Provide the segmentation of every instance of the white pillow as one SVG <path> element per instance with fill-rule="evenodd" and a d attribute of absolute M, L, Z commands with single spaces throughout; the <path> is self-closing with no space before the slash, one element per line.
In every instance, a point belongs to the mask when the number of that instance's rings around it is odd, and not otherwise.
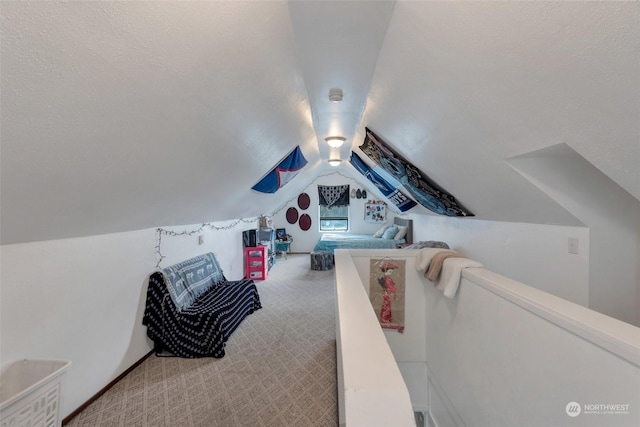
<path fill-rule="evenodd" d="M 407 226 L 403 226 L 397 225 L 399 231 L 396 234 L 394 238 L 394 240 L 399 240 L 404 239 L 407 233 Z"/>
<path fill-rule="evenodd" d="M 373 235 L 374 238 L 381 238 L 386 229 L 390 227 L 390 225 L 385 225 L 380 228 L 380 229 L 376 231 Z"/>

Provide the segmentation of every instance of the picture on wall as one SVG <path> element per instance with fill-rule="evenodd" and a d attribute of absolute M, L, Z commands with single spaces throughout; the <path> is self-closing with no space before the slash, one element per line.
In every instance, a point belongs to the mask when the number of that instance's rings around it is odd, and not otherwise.
<path fill-rule="evenodd" d="M 405 260 L 398 260 L 388 257 L 380 259 L 370 259 L 370 281 L 369 298 L 380 324 L 383 329 L 392 329 L 396 330 L 400 333 L 404 333 L 405 309 Z"/>
<path fill-rule="evenodd" d="M 377 203 L 365 203 L 364 208 L 364 218 L 365 222 L 376 223 L 382 223 L 386 222 L 386 205 L 382 201 Z"/>

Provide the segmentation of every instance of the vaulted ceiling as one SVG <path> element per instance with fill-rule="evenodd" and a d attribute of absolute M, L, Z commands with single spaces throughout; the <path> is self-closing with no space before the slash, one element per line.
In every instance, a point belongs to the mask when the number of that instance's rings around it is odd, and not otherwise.
<path fill-rule="evenodd" d="M 333 171 L 325 160 L 339 155 L 345 162 L 336 170 L 359 177 L 346 160 L 363 140 L 366 125 L 482 219 L 547 224 L 581 225 L 579 219 L 561 202 L 526 178 L 508 159 L 559 144 L 569 147 L 635 199 L 640 199 L 640 2 L 485 2 L 340 1 L 80 2 L 1 2 L 1 195 L 0 229 L 2 244 L 46 240 L 264 215 L 287 200 L 318 175 Z M 259 194 L 250 188 L 297 144 L 310 162 L 296 178 L 275 194 Z M 345 135 L 347 144 L 332 152 L 323 139 L 332 134 Z M 330 88 L 342 88 L 344 102 L 332 105 L 327 98 Z M 430 214 L 418 206 L 416 213 Z"/>

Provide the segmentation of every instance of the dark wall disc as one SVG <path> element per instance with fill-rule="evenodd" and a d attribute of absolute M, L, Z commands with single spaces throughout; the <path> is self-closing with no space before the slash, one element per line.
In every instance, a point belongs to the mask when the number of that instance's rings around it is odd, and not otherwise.
<path fill-rule="evenodd" d="M 309 230 L 311 226 L 311 217 L 307 214 L 302 214 L 300 217 L 299 221 L 299 225 L 302 230 L 305 231 Z"/>
<path fill-rule="evenodd" d="M 289 224 L 294 224 L 297 222 L 298 218 L 298 212 L 296 208 L 292 207 L 291 207 L 287 210 L 286 214 L 286 218 Z"/>
<path fill-rule="evenodd" d="M 300 209 L 305 210 L 310 206 L 310 196 L 306 193 L 301 193 L 298 197 L 298 205 Z"/>

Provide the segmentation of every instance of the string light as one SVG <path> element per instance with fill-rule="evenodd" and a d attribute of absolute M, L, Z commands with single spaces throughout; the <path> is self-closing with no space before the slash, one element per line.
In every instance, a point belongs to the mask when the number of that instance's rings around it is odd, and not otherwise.
<path fill-rule="evenodd" d="M 192 236 L 200 234 L 207 228 L 215 231 L 224 230 L 230 230 L 242 223 L 251 223 L 256 224 L 258 220 L 258 216 L 252 219 L 241 218 L 230 223 L 224 226 L 218 226 L 212 223 L 203 223 L 199 228 L 188 231 L 187 230 L 179 232 L 174 231 L 162 228 L 156 228 L 156 236 L 155 255 L 157 263 L 155 269 L 160 270 L 160 265 L 165 257 L 161 252 L 162 236 L 178 237 L 181 236 Z"/>

